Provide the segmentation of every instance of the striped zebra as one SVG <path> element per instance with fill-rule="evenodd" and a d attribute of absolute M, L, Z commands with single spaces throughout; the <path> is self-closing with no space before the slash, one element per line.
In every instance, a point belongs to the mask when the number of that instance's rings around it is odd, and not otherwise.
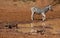
<path fill-rule="evenodd" d="M 37 7 L 32 7 L 31 10 L 32 14 L 31 15 L 31 20 L 34 20 L 34 15 L 35 13 L 43 15 L 42 16 L 42 21 L 45 21 L 46 17 L 46 15 L 45 15 L 49 10 L 54 11 L 52 9 L 52 5 L 48 5 L 42 9 Z"/>

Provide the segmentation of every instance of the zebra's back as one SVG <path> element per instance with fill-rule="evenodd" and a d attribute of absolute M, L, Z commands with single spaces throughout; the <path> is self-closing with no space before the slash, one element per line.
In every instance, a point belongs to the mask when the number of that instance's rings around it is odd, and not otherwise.
<path fill-rule="evenodd" d="M 36 7 L 32 7 L 31 10 L 37 13 L 41 13 L 43 10 L 40 8 Z"/>

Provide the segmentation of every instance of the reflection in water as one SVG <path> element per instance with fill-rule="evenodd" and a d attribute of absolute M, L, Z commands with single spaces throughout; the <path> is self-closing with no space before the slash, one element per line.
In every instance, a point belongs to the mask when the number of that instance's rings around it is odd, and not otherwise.
<path fill-rule="evenodd" d="M 31 23 L 31 28 L 32 26 L 31 33 L 40 33 L 42 35 L 46 34 L 44 33 L 50 34 L 52 29 L 54 29 L 50 26 L 52 25 L 47 24 L 44 22 L 42 22 L 40 26 L 36 27 L 38 26 L 33 27 L 35 26 Z M 39 29 L 36 29 L 37 28 Z"/>
<path fill-rule="evenodd" d="M 43 21 L 42 26 L 45 26 L 47 24 L 44 22 Z"/>
<path fill-rule="evenodd" d="M 32 22 L 34 23 L 24 24 L 20 24 L 18 25 L 20 29 L 17 29 L 20 31 L 24 33 L 27 32 L 25 33 L 37 34 L 38 34 L 38 33 L 42 35 L 47 34 L 51 34 L 51 33 L 53 29 L 51 25 L 52 24 L 48 24 L 45 22 L 35 22 L 37 23 Z"/>

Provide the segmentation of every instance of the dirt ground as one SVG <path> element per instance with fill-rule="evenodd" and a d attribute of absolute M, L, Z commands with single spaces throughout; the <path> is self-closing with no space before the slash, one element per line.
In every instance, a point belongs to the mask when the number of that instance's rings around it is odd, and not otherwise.
<path fill-rule="evenodd" d="M 53 20 L 50 19 L 44 22 L 37 20 L 35 20 L 31 23 L 27 23 L 21 24 L 23 23 L 18 24 L 19 27 L 27 27 L 29 28 L 24 28 L 12 29 L 0 29 L 0 38 L 60 38 L 60 19 L 58 18 L 56 19 L 51 19 Z M 34 26 L 51 26 L 52 29 L 48 28 L 46 28 L 46 33 L 45 31 L 44 35 L 39 34 L 41 33 L 29 34 L 29 33 L 31 30 L 32 29 L 28 27 L 31 27 L 31 25 Z"/>
<path fill-rule="evenodd" d="M 53 6 L 53 11 L 48 11 L 48 13 L 46 13 L 47 18 L 46 21 L 42 22 L 40 19 L 41 19 L 41 15 L 36 14 L 34 15 L 34 21 L 31 20 L 31 10 L 30 9 L 32 6 L 36 6 L 40 8 L 43 8 L 45 5 L 48 5 L 50 3 L 46 2 L 46 0 L 45 1 L 46 4 L 44 4 L 44 2 L 42 3 L 43 5 L 41 5 L 41 3 L 38 1 L 37 2 L 27 2 L 27 3 L 24 3 L 24 2 L 19 2 L 18 0 L 17 2 L 14 2 L 12 0 L 0 0 L 0 38 L 60 38 L 60 30 L 59 29 L 60 29 L 60 4 L 56 5 L 56 6 Z M 45 32 L 44 35 L 41 35 L 40 33 L 36 33 L 36 34 L 29 34 L 29 32 L 31 31 L 31 28 L 30 28 L 32 25 L 33 27 L 45 26 L 45 27 L 48 26 L 48 27 L 51 27 L 51 28 L 44 28 L 46 30 Z M 8 28 L 8 29 L 4 27 L 5 23 L 10 23 L 11 22 L 11 23 L 17 23 L 18 29 L 14 28 L 13 29 L 10 29 Z M 21 28 L 21 27 L 27 27 L 27 28 Z M 1 29 L 1 28 L 5 28 L 5 29 Z M 37 29 L 35 29 L 36 31 Z M 52 28 L 52 29 L 51 29 Z M 23 33 L 22 32 L 23 32 Z"/>

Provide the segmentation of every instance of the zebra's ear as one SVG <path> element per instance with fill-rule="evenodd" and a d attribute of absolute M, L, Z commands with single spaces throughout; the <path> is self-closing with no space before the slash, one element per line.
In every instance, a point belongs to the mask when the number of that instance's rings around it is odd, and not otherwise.
<path fill-rule="evenodd" d="M 50 8 L 52 8 L 52 5 L 49 5 Z"/>

